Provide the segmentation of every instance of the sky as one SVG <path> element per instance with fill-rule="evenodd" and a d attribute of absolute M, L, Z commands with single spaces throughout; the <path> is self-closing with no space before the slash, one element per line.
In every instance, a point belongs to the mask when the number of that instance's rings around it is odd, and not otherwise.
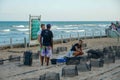
<path fill-rule="evenodd" d="M 28 21 L 29 19 L 29 14 L 34 15 L 41 15 L 41 20 L 44 21 L 114 21 L 119 20 L 120 22 L 120 0 L 0 0 L 0 21 Z"/>

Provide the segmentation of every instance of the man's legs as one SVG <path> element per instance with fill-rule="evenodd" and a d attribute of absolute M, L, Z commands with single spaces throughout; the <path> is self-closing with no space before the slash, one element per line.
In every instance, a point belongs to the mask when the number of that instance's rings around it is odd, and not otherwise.
<path fill-rule="evenodd" d="M 44 57 L 41 56 L 41 51 L 38 51 L 39 55 L 39 58 L 40 60 L 42 66 L 43 64 Z"/>
<path fill-rule="evenodd" d="M 44 58 L 45 57 L 40 55 L 41 64 L 43 67 Z"/>
<path fill-rule="evenodd" d="M 46 64 L 48 67 L 50 58 L 52 55 L 52 49 L 49 45 L 47 48 L 46 46 L 46 54 L 45 59 L 46 57 L 45 61 L 46 59 Z"/>
<path fill-rule="evenodd" d="M 49 63 L 49 59 L 51 58 L 47 57 L 46 58 L 46 64 L 48 67 Z"/>
<path fill-rule="evenodd" d="M 42 48 L 40 53 L 40 57 L 41 65 L 45 64 L 44 63 L 45 52 L 45 48 Z"/>

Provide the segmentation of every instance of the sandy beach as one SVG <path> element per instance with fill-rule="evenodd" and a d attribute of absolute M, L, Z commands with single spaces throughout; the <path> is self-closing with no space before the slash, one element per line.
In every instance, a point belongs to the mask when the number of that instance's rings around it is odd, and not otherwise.
<path fill-rule="evenodd" d="M 40 62 L 37 58 L 37 60 L 33 60 L 33 65 L 31 67 L 23 65 L 23 60 L 22 60 L 19 62 L 10 62 L 6 61 L 3 65 L 0 65 L 0 80 L 19 80 L 27 78 L 37 78 L 41 75 L 48 72 L 56 72 L 61 74 L 61 71 L 65 64 L 58 65 L 54 65 L 44 66 L 46 65 L 40 66 Z M 106 80 L 119 80 L 120 77 L 117 75 L 120 75 L 120 72 L 118 72 L 118 74 L 111 76 L 112 74 L 120 69 L 120 62 L 118 59 L 115 63 L 109 64 L 105 64 L 103 68 L 92 68 L 92 70 L 88 72 L 79 72 L 79 75 L 75 77 L 70 78 L 68 77 L 61 77 L 60 76 L 61 80 L 92 80 L 101 80 L 99 79 Z M 84 43 L 88 44 L 87 45 L 87 47 L 83 50 L 85 54 L 83 55 L 85 55 L 87 50 L 90 49 L 103 49 L 103 47 L 114 46 L 120 46 L 120 42 L 119 41 L 118 43 L 116 38 L 96 38 L 92 39 L 83 39 Z M 12 48 L 14 49 L 9 49 L 1 50 L 0 53 L 0 58 L 6 59 L 10 55 L 18 55 L 23 56 L 23 52 L 26 50 L 24 48 Z M 60 44 L 56 44 L 54 45 L 54 49 L 58 48 L 56 47 L 61 47 L 63 46 L 68 48 L 68 51 L 61 52 L 58 54 L 53 54 L 52 58 L 55 58 L 61 55 L 65 55 L 69 50 L 72 47 L 70 46 L 78 41 L 76 40 L 69 42 Z M 31 47 L 28 49 L 27 50 L 30 50 L 34 52 L 35 54 L 38 50 L 38 46 L 34 46 L 36 47 Z"/>

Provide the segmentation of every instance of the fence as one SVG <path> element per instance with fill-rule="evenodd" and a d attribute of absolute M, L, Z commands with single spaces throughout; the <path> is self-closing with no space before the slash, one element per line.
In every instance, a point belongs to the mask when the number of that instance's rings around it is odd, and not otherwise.
<path fill-rule="evenodd" d="M 54 37 L 54 43 L 62 43 L 66 41 L 67 40 L 71 41 L 76 39 L 77 40 L 81 39 L 94 38 L 99 38 L 106 37 L 106 34 L 104 32 L 100 31 L 96 31 L 90 32 L 85 31 L 83 32 L 76 32 L 72 34 L 68 34 L 60 35 L 62 34 L 58 35 L 58 33 L 56 37 Z M 29 42 L 29 38 L 24 37 L 22 38 L 10 38 L 6 40 L 0 41 L 0 45 L 1 43 L 0 47 L 8 47 L 13 48 L 13 46 L 19 46 L 27 48 L 26 47 L 28 46 Z"/>
<path fill-rule="evenodd" d="M 2 41 L 0 41 L 0 45 L 1 43 L 0 47 L 8 47 L 13 48 L 13 46 L 18 46 L 25 47 L 26 48 L 28 43 L 27 40 L 27 38 L 25 37 L 23 38 L 17 38 L 19 39 L 15 38 L 10 38 L 6 40 Z"/>
<path fill-rule="evenodd" d="M 106 29 L 107 36 L 111 38 L 115 41 L 116 41 L 116 45 L 120 45 L 120 33 L 115 30 Z"/>
<path fill-rule="evenodd" d="M 115 37 L 119 43 L 120 34 L 120 32 L 119 34 L 116 30 L 112 30 L 110 31 L 114 33 L 110 35 L 115 35 L 112 37 Z"/>

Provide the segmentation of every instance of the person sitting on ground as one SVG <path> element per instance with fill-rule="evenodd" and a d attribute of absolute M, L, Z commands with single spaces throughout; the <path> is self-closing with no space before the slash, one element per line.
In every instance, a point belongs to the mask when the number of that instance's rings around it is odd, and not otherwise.
<path fill-rule="evenodd" d="M 67 57 L 76 57 L 80 55 L 83 55 L 84 54 L 82 50 L 82 45 L 83 41 L 81 40 L 79 40 L 79 42 L 74 44 L 67 55 Z"/>

